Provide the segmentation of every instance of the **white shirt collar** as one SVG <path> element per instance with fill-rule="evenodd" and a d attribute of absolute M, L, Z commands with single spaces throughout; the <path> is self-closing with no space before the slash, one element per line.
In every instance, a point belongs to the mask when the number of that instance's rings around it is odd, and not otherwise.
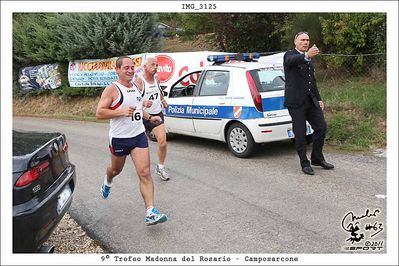
<path fill-rule="evenodd" d="M 299 53 L 304 54 L 306 53 L 299 50 L 296 48 L 295 48 Z"/>

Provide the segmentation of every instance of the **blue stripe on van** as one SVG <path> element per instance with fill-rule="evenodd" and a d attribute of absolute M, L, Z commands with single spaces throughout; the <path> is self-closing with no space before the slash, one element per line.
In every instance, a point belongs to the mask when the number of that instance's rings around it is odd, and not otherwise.
<path fill-rule="evenodd" d="M 251 119 L 260 118 L 264 117 L 262 112 L 257 111 L 255 107 L 243 106 L 242 107 L 241 113 L 238 118 L 234 116 L 234 106 L 208 106 L 196 105 L 192 106 L 184 105 L 177 105 L 169 104 L 165 111 L 165 115 L 168 116 L 190 118 L 190 117 L 195 118 L 218 119 Z M 286 109 L 283 104 L 284 102 L 284 97 L 275 97 L 273 98 L 266 98 L 262 100 L 264 112 L 271 111 Z"/>
<path fill-rule="evenodd" d="M 278 97 L 268 98 L 262 98 L 263 111 L 266 112 L 270 111 L 274 111 L 278 110 L 287 109 L 284 105 L 284 97 L 282 96 Z"/>
<path fill-rule="evenodd" d="M 241 108 L 241 113 L 237 112 L 235 117 L 234 114 L 234 106 L 203 106 L 198 105 L 194 106 L 182 105 L 177 105 L 169 104 L 165 111 L 165 116 L 174 117 L 190 118 L 207 119 L 249 119 L 262 118 L 264 117 L 263 112 L 257 111 L 255 107 L 243 106 Z"/>

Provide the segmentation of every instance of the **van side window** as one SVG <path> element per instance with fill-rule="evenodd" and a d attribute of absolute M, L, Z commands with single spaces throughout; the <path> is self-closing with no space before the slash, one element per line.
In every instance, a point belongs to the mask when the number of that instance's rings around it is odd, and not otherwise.
<path fill-rule="evenodd" d="M 195 87 L 199 79 L 201 72 L 194 72 L 188 75 L 187 75 L 182 78 L 171 87 L 169 98 L 186 97 L 188 97 L 193 96 L 194 90 Z"/>
<path fill-rule="evenodd" d="M 230 76 L 228 71 L 207 71 L 203 80 L 199 94 L 199 96 L 209 96 L 222 95 L 226 95 L 228 90 Z"/>

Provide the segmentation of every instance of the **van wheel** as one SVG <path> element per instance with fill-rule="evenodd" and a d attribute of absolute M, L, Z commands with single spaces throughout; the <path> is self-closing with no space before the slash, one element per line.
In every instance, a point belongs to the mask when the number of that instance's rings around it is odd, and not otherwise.
<path fill-rule="evenodd" d="M 255 146 L 255 143 L 251 134 L 247 128 L 243 124 L 239 123 L 234 123 L 229 127 L 228 132 L 226 138 L 227 143 L 230 150 L 234 155 L 241 158 L 245 158 L 250 156 L 254 150 Z"/>

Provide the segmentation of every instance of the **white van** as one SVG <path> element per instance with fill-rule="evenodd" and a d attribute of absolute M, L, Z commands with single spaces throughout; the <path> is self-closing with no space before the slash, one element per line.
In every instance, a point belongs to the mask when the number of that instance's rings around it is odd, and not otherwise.
<path fill-rule="evenodd" d="M 260 63 L 255 61 L 260 55 L 256 53 L 248 54 L 209 55 L 207 60 L 215 63 L 190 72 L 189 72 L 165 89 L 168 106 L 165 110 L 165 124 L 168 133 L 175 133 L 217 140 L 226 142 L 231 152 L 238 157 L 249 157 L 254 150 L 256 143 L 263 143 L 290 139 L 294 137 L 290 115 L 284 105 L 284 93 L 285 83 L 283 67 L 275 67 L 274 64 Z M 311 134 L 313 131 L 308 123 L 307 134 Z"/>

